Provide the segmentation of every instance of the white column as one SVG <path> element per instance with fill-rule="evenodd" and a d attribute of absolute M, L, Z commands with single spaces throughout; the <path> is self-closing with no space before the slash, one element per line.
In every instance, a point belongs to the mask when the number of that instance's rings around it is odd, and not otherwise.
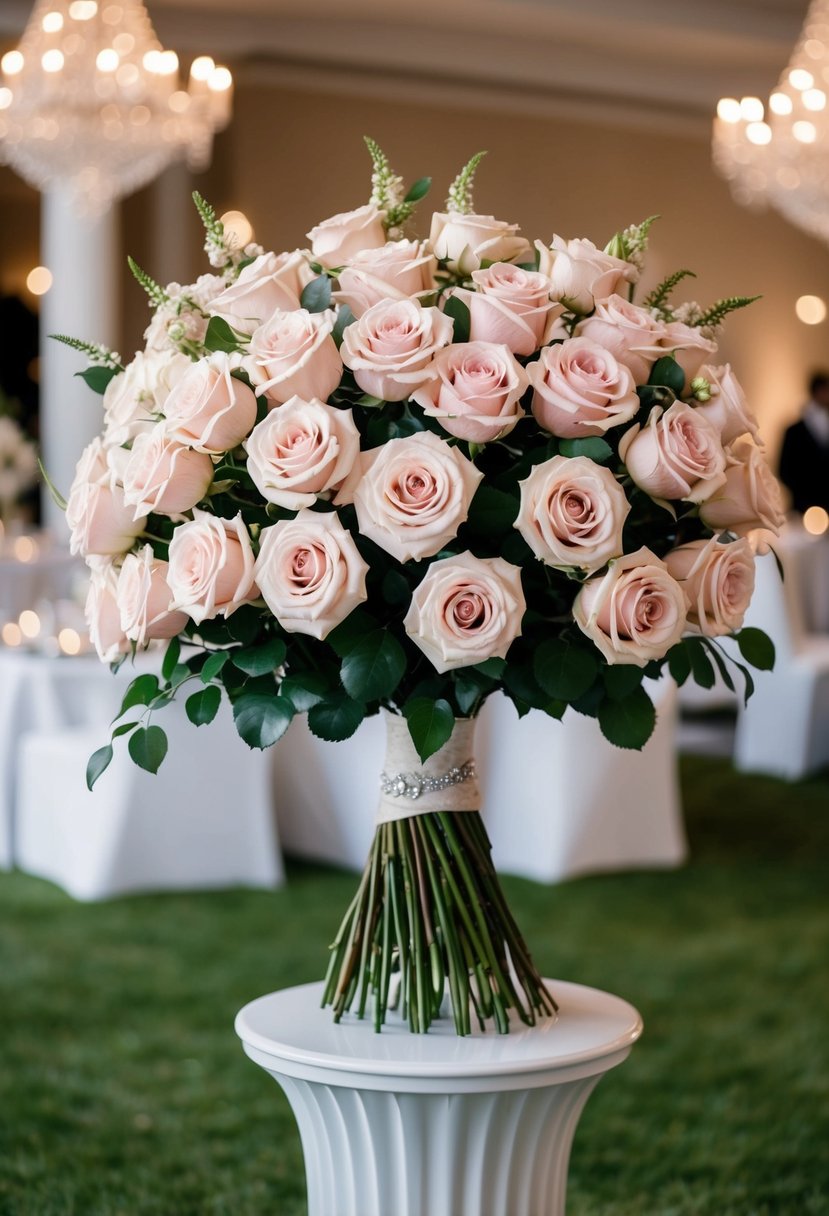
<path fill-rule="evenodd" d="M 76 215 L 65 193 L 57 189 L 42 196 L 42 262 L 53 274 L 53 285 L 42 299 L 40 357 L 40 420 L 42 459 L 53 483 L 65 497 L 73 477 L 75 465 L 84 447 L 102 428 L 102 398 L 73 374 L 86 366 L 85 357 L 62 344 L 49 339 L 48 334 L 59 333 L 117 348 L 120 324 L 118 268 L 119 259 L 117 207 L 96 218 Z M 44 488 L 42 501 L 44 524 L 60 538 L 67 536 L 63 515 Z"/>
<path fill-rule="evenodd" d="M 191 282 L 195 274 L 201 273 L 201 268 L 194 268 L 192 253 L 194 231 L 201 231 L 201 224 L 191 198 L 193 186 L 191 174 L 185 162 L 174 162 L 153 183 L 151 201 L 152 213 L 151 255 L 150 272 L 163 285 L 173 281 L 185 284 Z"/>

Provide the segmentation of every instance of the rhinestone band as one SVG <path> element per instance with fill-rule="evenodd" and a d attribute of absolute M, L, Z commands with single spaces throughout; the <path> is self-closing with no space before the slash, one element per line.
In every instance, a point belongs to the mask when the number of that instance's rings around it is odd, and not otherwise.
<path fill-rule="evenodd" d="M 430 777 L 423 773 L 403 773 L 392 775 L 382 773 L 380 779 L 382 793 L 394 797 L 404 797 L 415 801 L 425 794 L 438 792 L 475 778 L 476 773 L 474 760 L 468 760 L 462 766 L 452 768 L 439 777 Z"/>

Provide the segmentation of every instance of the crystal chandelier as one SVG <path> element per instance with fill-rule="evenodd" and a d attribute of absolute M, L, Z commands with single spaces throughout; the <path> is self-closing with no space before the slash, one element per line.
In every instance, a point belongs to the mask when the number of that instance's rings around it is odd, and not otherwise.
<path fill-rule="evenodd" d="M 713 156 L 716 167 L 730 183 L 733 196 L 740 203 L 754 208 L 769 204 L 797 226 L 829 243 L 829 113 L 826 94 L 829 89 L 829 0 L 812 0 L 800 38 L 766 106 L 758 97 L 724 98 L 719 101 L 713 136 Z"/>
<path fill-rule="evenodd" d="M 226 126 L 230 118 L 232 75 L 205 55 L 192 61 L 187 86 L 180 81 L 178 55 L 160 46 L 142 0 L 38 0 L 18 48 L 7 52 L 0 61 L 0 162 L 8 163 L 40 191 L 58 185 L 68 189 L 79 211 L 95 214 L 104 211 L 112 201 L 147 184 L 175 159 L 185 158 L 194 171 L 207 167 L 214 132 Z"/>

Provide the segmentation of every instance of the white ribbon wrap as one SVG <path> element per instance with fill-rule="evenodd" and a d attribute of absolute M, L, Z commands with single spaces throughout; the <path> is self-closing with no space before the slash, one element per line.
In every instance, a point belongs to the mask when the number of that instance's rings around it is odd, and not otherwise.
<path fill-rule="evenodd" d="M 400 715 L 383 710 L 387 733 L 387 741 L 384 774 L 387 778 L 413 777 L 419 780 L 444 778 L 454 769 L 460 769 L 474 759 L 475 719 L 456 719 L 453 732 L 448 742 L 425 762 L 421 761 L 412 742 L 407 721 Z M 475 811 L 480 809 L 481 801 L 477 780 L 474 775 L 438 790 L 423 790 L 416 799 L 404 794 L 396 795 L 382 791 L 377 814 L 377 823 L 391 822 L 434 811 Z"/>

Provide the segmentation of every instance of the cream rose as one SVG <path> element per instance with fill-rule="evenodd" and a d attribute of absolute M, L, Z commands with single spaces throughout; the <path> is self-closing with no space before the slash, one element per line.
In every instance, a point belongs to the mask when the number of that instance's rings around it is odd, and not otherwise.
<path fill-rule="evenodd" d="M 73 554 L 118 555 L 131 548 L 137 535 L 142 532 L 147 522 L 146 514 L 136 513 L 125 501 L 124 490 L 117 478 L 113 462 L 115 449 L 106 450 L 100 438 L 96 438 L 84 450 L 78 463 L 66 505 L 66 519 L 70 532 L 70 550 Z"/>
<path fill-rule="evenodd" d="M 700 516 L 705 524 L 715 530 L 727 530 L 738 535 L 745 535 L 756 530 L 777 534 L 785 521 L 779 485 L 760 450 L 743 440 L 729 449 L 723 484 L 700 506 Z"/>
<path fill-rule="evenodd" d="M 680 401 L 676 401 L 666 410 L 654 406 L 643 429 L 638 424 L 624 435 L 619 446 L 619 454 L 634 482 L 655 499 L 679 499 L 696 503 L 706 501 L 725 481 L 726 456 L 715 427 L 694 408 Z"/>
<path fill-rule="evenodd" d="M 702 366 L 698 374 L 706 379 L 710 385 L 711 397 L 709 402 L 697 406 L 697 410 L 715 426 L 724 445 L 729 445 L 748 433 L 758 446 L 762 446 L 757 419 L 749 407 L 742 387 L 728 364 L 718 367 Z"/>
<path fill-rule="evenodd" d="M 686 627 L 687 600 L 684 590 L 670 574 L 666 565 L 645 547 L 611 562 L 607 573 L 585 583 L 576 598 L 573 609 L 575 623 L 593 642 L 609 664 L 630 664 L 643 667 L 652 660 L 662 658 L 680 639 Z"/>
<path fill-rule="evenodd" d="M 167 580 L 168 563 L 155 558 L 151 545 L 146 545 L 134 553 L 128 554 L 125 558 L 118 578 L 116 594 L 121 629 L 126 637 L 140 646 L 151 640 L 172 638 L 182 631 L 188 620 L 186 613 L 169 611 L 171 592 Z"/>
<path fill-rule="evenodd" d="M 359 387 L 366 393 L 387 401 L 405 400 L 428 377 L 429 367 L 437 352 L 452 341 L 453 324 L 450 318 L 436 308 L 422 306 L 414 300 L 382 301 L 368 309 L 360 318 L 344 330 L 341 354 L 344 364 L 350 368 Z"/>
<path fill-rule="evenodd" d="M 217 352 L 191 365 L 164 401 L 165 429 L 172 438 L 200 452 L 218 454 L 232 450 L 249 434 L 255 424 L 257 408 L 255 395 L 248 385 L 231 374 L 240 364 L 241 356 Z"/>
<path fill-rule="evenodd" d="M 387 242 L 384 224 L 385 213 L 372 204 L 368 204 L 354 210 L 333 216 L 317 225 L 308 234 L 314 259 L 323 266 L 330 269 L 343 266 L 364 250 L 380 248 Z"/>
<path fill-rule="evenodd" d="M 437 355 L 429 370 L 429 377 L 423 385 L 410 395 L 422 407 L 426 415 L 438 419 L 442 428 L 450 434 L 473 443 L 487 443 L 509 433 L 524 414 L 520 400 L 529 384 L 528 375 L 505 345 L 483 342 L 470 342 L 452 345 Z"/>
<path fill-rule="evenodd" d="M 154 512 L 173 515 L 188 511 L 205 496 L 213 478 L 213 464 L 209 455 L 189 448 L 167 434 L 164 423 L 160 423 L 151 431 L 137 437 L 125 465 L 123 476 L 125 503 L 133 508 L 136 518 Z"/>
<path fill-rule="evenodd" d="M 337 503 L 350 501 L 352 493 L 361 532 L 400 561 L 417 560 L 434 555 L 451 540 L 467 517 L 470 503 L 483 475 L 458 449 L 432 433 L 423 431 L 411 436 L 392 440 L 380 447 L 361 454 L 359 465 L 346 490 L 338 496 Z"/>
<path fill-rule="evenodd" d="M 352 469 L 359 455 L 360 438 L 350 410 L 336 409 L 316 399 L 307 401 L 295 396 L 276 410 L 272 411 L 256 426 L 245 444 L 248 455 L 247 470 L 263 497 L 268 501 L 291 510 L 312 506 L 317 496 L 340 486 Z"/>
<path fill-rule="evenodd" d="M 699 329 L 677 321 L 666 323 L 661 343 L 666 353 L 672 354 L 686 374 L 686 391 L 692 379 L 697 376 L 703 363 L 717 352 L 717 344 L 703 335 Z"/>
<path fill-rule="evenodd" d="M 111 562 L 102 561 L 90 566 L 90 576 L 85 604 L 84 613 L 90 639 L 101 661 L 112 664 L 131 649 L 130 644 L 121 626 L 117 595 L 119 576 L 118 568 Z"/>
<path fill-rule="evenodd" d="M 223 318 L 238 332 L 250 335 L 277 310 L 290 311 L 299 308 L 302 288 L 315 277 L 300 250 L 287 254 L 263 253 L 241 271 L 236 281 L 210 302 L 208 306 L 210 312 Z"/>
<path fill-rule="evenodd" d="M 472 291 L 459 287 L 451 292 L 467 306 L 470 316 L 470 339 L 506 345 L 516 355 L 530 355 L 547 341 L 553 324 L 563 307 L 552 302 L 549 295 L 550 285 L 546 276 L 508 263 L 497 263 L 485 269 L 473 271 L 472 278 L 476 288 Z"/>
<path fill-rule="evenodd" d="M 638 413 L 640 406 L 632 374 L 610 351 L 584 337 L 576 337 L 541 350 L 538 360 L 527 365 L 527 374 L 533 387 L 532 412 L 540 426 L 559 437 L 566 438 L 601 436 L 611 428 L 628 422 Z"/>
<path fill-rule="evenodd" d="M 167 577 L 172 599 L 170 610 L 181 610 L 197 623 L 221 615 L 227 617 L 243 604 L 259 597 L 259 591 L 254 580 L 254 556 L 249 536 L 240 513 L 231 519 L 222 518 L 196 509 L 193 520 L 175 528 L 169 548 L 169 565 Z"/>
<path fill-rule="evenodd" d="M 666 352 L 661 343 L 665 329 L 665 323 L 654 318 L 650 312 L 631 303 L 614 293 L 606 299 L 597 302 L 595 312 L 580 322 L 575 331 L 576 336 L 585 337 L 609 350 L 619 361 L 629 368 L 637 385 L 646 384 L 653 363 Z"/>
<path fill-rule="evenodd" d="M 335 294 L 336 302 L 350 306 L 353 315 L 358 318 L 371 307 L 383 301 L 409 299 L 432 294 L 436 289 L 434 277 L 437 266 L 436 259 L 425 241 L 400 240 L 387 243 L 380 248 L 364 250 L 356 254 L 338 276 L 339 289 Z"/>
<path fill-rule="evenodd" d="M 753 594 L 755 582 L 755 559 L 751 545 L 745 537 L 730 543 L 723 543 L 716 536 L 708 540 L 697 540 L 681 546 L 667 554 L 665 561 L 670 573 L 682 586 L 689 601 L 688 624 L 705 636 L 716 637 L 732 633 L 741 627 Z"/>
<path fill-rule="evenodd" d="M 129 444 L 137 435 L 152 428 L 167 396 L 192 365 L 188 356 L 169 350 L 159 351 L 139 352 L 123 372 L 117 374 L 109 382 L 103 396 L 104 412 L 104 442 L 107 447 Z"/>
<path fill-rule="evenodd" d="M 255 572 L 262 595 L 271 611 L 284 629 L 322 639 L 366 599 L 365 578 L 368 567 L 361 557 L 350 534 L 342 525 L 336 513 L 324 513 L 303 509 L 294 519 L 282 521 L 262 531 Z"/>
<path fill-rule="evenodd" d="M 302 308 L 289 312 L 277 311 L 252 334 L 248 353 L 243 364 L 259 395 L 264 394 L 271 405 L 284 403 L 292 397 L 326 399 L 339 384 L 344 366 L 332 336 L 334 312 L 312 313 Z"/>
<path fill-rule="evenodd" d="M 539 271 L 550 279 L 552 298 L 561 302 L 571 313 L 584 314 L 591 312 L 596 303 L 620 292 L 626 281 L 632 281 L 635 271 L 629 263 L 603 252 L 587 239 L 566 240 L 556 235 L 550 247 L 537 240 L 535 246 L 539 253 Z"/>
<path fill-rule="evenodd" d="M 483 261 L 496 262 L 515 262 L 524 257 L 529 258 L 531 252 L 529 243 L 518 234 L 518 225 L 506 223 L 491 216 L 453 212 L 432 214 L 430 242 L 437 258 L 448 265 L 450 269 L 467 274 L 479 269 Z"/>
<path fill-rule="evenodd" d="M 505 658 L 512 643 L 519 636 L 526 604 L 521 584 L 521 569 L 500 558 L 480 559 L 468 552 L 432 563 L 414 593 L 404 624 L 407 633 L 439 673 L 461 667 L 473 665 L 494 657 Z"/>
<path fill-rule="evenodd" d="M 520 483 L 521 501 L 519 514 L 514 525 L 540 560 L 555 568 L 566 569 L 573 568 L 592 573 L 623 552 L 622 531 L 630 507 L 623 489 L 609 470 L 584 457 L 569 458 L 557 456 L 534 467 L 529 477 Z"/>

